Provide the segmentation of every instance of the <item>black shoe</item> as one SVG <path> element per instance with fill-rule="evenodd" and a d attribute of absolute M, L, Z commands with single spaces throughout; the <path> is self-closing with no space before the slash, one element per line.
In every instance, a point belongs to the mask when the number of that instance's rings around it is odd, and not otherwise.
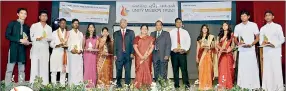
<path fill-rule="evenodd" d="M 122 85 L 116 85 L 116 88 L 122 88 Z"/>

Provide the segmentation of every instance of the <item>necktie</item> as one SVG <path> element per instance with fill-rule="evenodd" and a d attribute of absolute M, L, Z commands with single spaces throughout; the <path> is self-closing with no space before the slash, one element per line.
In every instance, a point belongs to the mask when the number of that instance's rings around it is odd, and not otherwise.
<path fill-rule="evenodd" d="M 160 31 L 157 32 L 157 37 L 156 37 L 157 39 L 160 35 Z"/>
<path fill-rule="evenodd" d="M 158 43 L 157 45 L 158 40 L 156 40 L 155 46 L 155 50 L 158 50 Z M 160 37 L 160 32 L 158 30 L 157 33 L 156 39 L 158 39 L 159 35 Z"/>
<path fill-rule="evenodd" d="M 125 30 L 123 30 L 122 35 L 122 46 L 124 53 L 125 51 Z"/>
<path fill-rule="evenodd" d="M 178 27 L 177 36 L 177 42 L 178 46 L 176 46 L 180 49 L 181 48 L 180 41 L 180 34 L 179 29 Z"/>

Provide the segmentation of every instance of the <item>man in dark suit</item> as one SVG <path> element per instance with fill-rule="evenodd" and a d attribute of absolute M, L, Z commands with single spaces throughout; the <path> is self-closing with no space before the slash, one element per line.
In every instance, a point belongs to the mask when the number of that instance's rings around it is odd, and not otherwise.
<path fill-rule="evenodd" d="M 156 27 L 156 31 L 152 32 L 151 35 L 151 36 L 155 38 L 155 48 L 153 52 L 153 65 L 154 69 L 155 81 L 158 81 L 158 78 L 168 79 L 167 78 L 168 63 L 169 59 L 171 50 L 171 40 L 169 32 L 165 31 L 162 30 L 163 25 L 162 21 L 159 20 L 155 22 Z"/>
<path fill-rule="evenodd" d="M 133 53 L 134 53 L 133 45 L 133 41 L 135 37 L 134 31 L 129 29 L 126 29 L 127 25 L 127 20 L 123 19 L 120 20 L 120 25 L 121 29 L 115 32 L 114 32 L 113 36 L 114 40 L 114 58 L 116 61 L 116 75 L 117 83 L 116 83 L 118 87 L 122 87 L 121 83 L 122 75 L 122 70 L 124 66 L 125 72 L 125 84 L 129 85 L 130 83 L 131 72 L 131 68 L 132 60 L 134 57 Z"/>
<path fill-rule="evenodd" d="M 24 22 L 27 16 L 27 10 L 24 8 L 20 8 L 17 10 L 18 20 L 15 20 L 9 23 L 5 33 L 6 39 L 8 39 L 10 42 L 8 57 L 7 67 L 5 79 L 5 83 L 7 83 L 11 82 L 12 75 L 15 64 L 18 63 L 19 79 L 18 77 L 19 81 L 20 82 L 24 80 L 25 80 L 25 72 L 24 72 L 26 60 L 26 45 L 32 44 L 28 41 L 32 41 L 30 39 L 30 33 L 29 28 Z"/>

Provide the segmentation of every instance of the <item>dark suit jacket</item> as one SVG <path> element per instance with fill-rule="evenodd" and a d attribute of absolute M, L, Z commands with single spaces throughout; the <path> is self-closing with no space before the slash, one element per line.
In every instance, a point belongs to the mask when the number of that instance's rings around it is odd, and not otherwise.
<path fill-rule="evenodd" d="M 114 40 L 114 56 L 120 56 L 118 55 L 122 54 L 123 50 L 123 48 L 122 44 L 123 46 L 122 42 L 123 43 L 121 30 L 117 30 L 119 31 L 114 32 L 113 36 Z M 125 49 L 126 47 L 125 52 L 128 54 L 133 54 L 134 52 L 133 45 L 133 41 L 135 37 L 134 31 L 129 29 L 126 29 L 125 38 L 124 36 L 125 40 Z"/>
<path fill-rule="evenodd" d="M 165 31 L 162 31 L 159 37 L 157 38 L 156 39 L 157 35 L 157 31 L 155 31 L 151 33 L 151 36 L 155 38 L 155 47 L 157 43 L 157 45 L 159 52 L 160 59 L 154 59 L 158 57 L 153 56 L 153 60 L 164 60 L 165 55 L 166 56 L 170 56 L 171 48 L 171 40 L 169 32 Z M 154 50 L 155 52 L 155 49 Z M 154 52 L 153 53 L 154 55 Z"/>
<path fill-rule="evenodd" d="M 22 62 L 25 63 L 26 61 L 26 52 L 25 48 L 26 46 L 20 43 L 20 39 L 24 38 L 23 37 L 20 32 L 21 32 L 21 24 L 17 21 L 15 20 L 9 23 L 7 28 L 6 29 L 6 34 L 5 32 L 6 40 L 7 38 L 10 42 L 10 48 L 9 46 L 10 52 L 10 63 L 18 62 Z M 25 24 L 23 24 L 23 32 L 25 32 L 29 40 L 30 41 L 31 41 L 30 38 L 30 34 L 29 27 Z"/>

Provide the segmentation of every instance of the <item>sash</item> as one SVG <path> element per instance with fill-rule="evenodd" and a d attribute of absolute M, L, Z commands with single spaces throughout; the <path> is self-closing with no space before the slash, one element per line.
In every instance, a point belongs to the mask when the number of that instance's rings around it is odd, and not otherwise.
<path fill-rule="evenodd" d="M 200 65 L 208 51 L 209 51 L 209 49 L 201 48 L 199 51 L 199 55 L 198 56 L 200 61 L 199 65 Z M 211 43 L 214 37 L 213 35 L 209 35 L 208 38 L 207 45 L 211 46 Z M 202 47 L 202 44 L 201 45 Z"/>
<path fill-rule="evenodd" d="M 101 52 L 97 53 L 99 54 L 99 57 L 97 65 L 98 67 L 98 72 L 100 72 L 101 71 L 106 60 L 107 59 L 105 58 L 109 56 L 104 56 L 101 54 L 99 53 Z M 109 51 L 107 49 L 106 46 L 107 48 L 106 41 L 105 42 L 100 40 L 102 40 L 102 38 L 98 38 L 99 42 L 98 47 L 99 45 L 99 51 L 100 51 L 104 52 L 104 51 L 107 52 Z M 101 48 L 101 44 L 103 44 L 103 45 Z"/>
<path fill-rule="evenodd" d="M 152 44 L 152 41 L 150 41 L 148 49 L 146 51 L 143 56 L 147 53 L 148 53 L 151 48 Z M 146 60 L 142 60 L 141 62 L 140 60 L 140 64 L 141 64 Z M 148 37 L 149 36 L 145 36 L 147 40 Z M 141 42 L 139 41 L 143 38 L 140 38 L 138 42 Z"/>
<path fill-rule="evenodd" d="M 227 40 L 227 38 L 225 38 L 222 46 L 222 49 L 226 49 L 230 46 L 226 46 L 230 44 L 233 38 L 232 36 L 231 39 Z M 222 52 L 219 51 L 218 56 L 218 60 L 219 60 L 222 53 Z"/>
<path fill-rule="evenodd" d="M 62 30 L 64 31 L 65 31 L 65 38 L 62 37 L 62 31 L 60 28 L 57 30 L 58 38 L 59 38 L 61 43 L 65 43 L 66 45 L 67 41 L 68 37 L 67 39 L 68 35 L 66 30 Z M 67 53 L 65 48 L 64 47 L 63 60 L 63 65 L 65 70 L 67 68 L 65 68 L 67 64 Z"/>

